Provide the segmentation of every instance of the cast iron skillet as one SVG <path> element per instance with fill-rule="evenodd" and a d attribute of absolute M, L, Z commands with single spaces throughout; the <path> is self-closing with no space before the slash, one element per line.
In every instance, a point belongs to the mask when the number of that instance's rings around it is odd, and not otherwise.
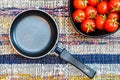
<path fill-rule="evenodd" d="M 96 28 L 95 32 L 89 33 L 88 34 L 82 31 L 80 27 L 80 23 L 77 23 L 73 21 L 72 14 L 74 12 L 75 8 L 73 6 L 73 1 L 75 0 L 69 0 L 68 5 L 69 3 L 68 8 L 69 6 L 68 10 L 69 8 L 69 14 L 71 22 L 78 33 L 82 34 L 82 35 L 87 37 L 98 38 L 107 36 L 112 34 L 119 30 L 120 28 L 119 26 L 118 30 L 116 30 L 116 31 L 111 33 L 104 30 L 97 30 Z M 120 20 L 119 21 L 120 23 Z"/>
<path fill-rule="evenodd" d="M 53 51 L 59 54 L 60 58 L 61 58 L 65 60 L 73 65 L 85 73 L 88 77 L 93 78 L 96 72 L 94 70 L 87 66 L 83 64 L 77 60 L 73 57 L 71 55 L 66 49 L 62 49 L 57 46 L 58 39 L 58 35 L 59 35 L 57 26 L 54 20 L 50 15 L 43 11 L 37 10 L 28 10 L 19 14 L 14 20 L 11 26 L 10 31 L 10 39 L 11 43 L 14 48 L 19 54 L 23 56 L 31 59 L 35 59 L 43 57 L 48 53 L 52 51 Z"/>

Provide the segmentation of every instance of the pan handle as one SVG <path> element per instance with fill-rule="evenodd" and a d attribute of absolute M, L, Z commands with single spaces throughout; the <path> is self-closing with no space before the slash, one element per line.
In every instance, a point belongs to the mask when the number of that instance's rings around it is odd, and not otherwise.
<path fill-rule="evenodd" d="M 62 49 L 58 47 L 55 49 L 55 52 L 59 54 L 60 58 L 64 60 L 73 65 L 80 70 L 90 78 L 92 79 L 95 75 L 96 73 L 96 71 L 95 71 L 89 67 L 83 64 L 73 57 L 66 49 Z"/>

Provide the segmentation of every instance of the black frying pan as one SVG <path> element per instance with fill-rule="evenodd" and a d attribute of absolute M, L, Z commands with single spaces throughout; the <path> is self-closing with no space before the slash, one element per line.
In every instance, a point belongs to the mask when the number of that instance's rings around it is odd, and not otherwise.
<path fill-rule="evenodd" d="M 50 15 L 45 12 L 38 10 L 29 10 L 21 13 L 15 18 L 11 26 L 10 31 L 10 39 L 11 43 L 17 52 L 21 55 L 28 58 L 35 59 L 40 58 L 44 56 L 48 53 L 52 51 L 53 51 L 59 54 L 60 58 L 64 59 L 65 60 L 73 65 L 85 73 L 88 77 L 93 78 L 96 72 L 92 69 L 78 61 L 73 57 L 69 53 L 66 49 L 62 49 L 58 47 L 57 48 L 58 36 L 58 29 L 56 24 L 54 20 Z"/>

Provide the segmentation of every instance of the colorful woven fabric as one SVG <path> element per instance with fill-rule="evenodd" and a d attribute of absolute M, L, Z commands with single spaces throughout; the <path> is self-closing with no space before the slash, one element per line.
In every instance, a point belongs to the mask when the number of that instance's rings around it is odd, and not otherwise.
<path fill-rule="evenodd" d="M 82 73 L 82 72 L 66 62 L 65 61 L 58 58 L 55 53 L 51 53 L 44 57 L 40 59 L 34 60 L 27 59 L 19 55 L 13 48 L 10 43 L 9 38 L 9 28 L 13 20 L 17 14 L 25 10 L 34 9 L 40 9 L 47 12 L 53 16 L 55 20 L 58 25 L 59 31 L 59 40 L 58 45 L 61 47 L 65 48 L 77 59 L 83 63 L 89 66 L 95 70 L 97 71 L 97 73 L 93 80 L 120 80 L 120 31 L 117 32 L 109 36 L 101 38 L 88 38 L 83 36 L 76 31 L 70 21 L 70 19 L 68 9 L 68 1 L 70 0 L 0 0 L 0 80 L 91 80 L 86 76 Z"/>

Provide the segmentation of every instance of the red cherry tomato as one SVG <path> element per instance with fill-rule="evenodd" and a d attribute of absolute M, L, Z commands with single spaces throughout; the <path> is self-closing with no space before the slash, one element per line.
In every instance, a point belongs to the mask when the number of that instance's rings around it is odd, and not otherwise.
<path fill-rule="evenodd" d="M 103 14 L 109 13 L 108 12 L 108 5 L 106 1 L 101 1 L 103 2 L 99 2 L 97 6 L 97 9 L 98 13 Z"/>
<path fill-rule="evenodd" d="M 98 4 L 98 0 L 88 0 L 88 4 L 91 6 L 96 6 Z"/>
<path fill-rule="evenodd" d="M 84 11 L 85 11 L 86 15 L 86 16 L 88 19 L 92 19 L 96 17 L 97 13 L 97 11 L 94 7 L 90 6 L 87 6 Z"/>
<path fill-rule="evenodd" d="M 73 20 L 76 22 L 80 22 L 86 18 L 86 15 L 84 11 L 80 9 L 78 9 L 74 11 L 72 15 Z"/>
<path fill-rule="evenodd" d="M 81 30 L 86 33 L 89 33 L 95 31 L 95 24 L 94 20 L 90 19 L 85 19 L 87 20 L 83 20 L 80 27 L 81 27 Z"/>
<path fill-rule="evenodd" d="M 109 19 L 114 19 L 119 20 L 119 16 L 118 13 L 109 13 L 108 16 Z"/>
<path fill-rule="evenodd" d="M 120 12 L 120 0 L 110 0 L 108 4 L 108 7 L 111 12 Z"/>
<path fill-rule="evenodd" d="M 78 9 L 79 8 L 80 9 L 84 9 L 87 5 L 88 1 L 86 0 L 74 0 L 73 2 L 73 6 Z"/>
<path fill-rule="evenodd" d="M 109 32 L 115 32 L 118 28 L 119 27 L 118 22 L 114 19 L 107 19 L 105 23 L 105 30 Z"/>
<path fill-rule="evenodd" d="M 95 22 L 96 28 L 100 30 L 104 30 L 104 24 L 106 20 L 106 15 L 100 15 L 96 17 Z"/>

